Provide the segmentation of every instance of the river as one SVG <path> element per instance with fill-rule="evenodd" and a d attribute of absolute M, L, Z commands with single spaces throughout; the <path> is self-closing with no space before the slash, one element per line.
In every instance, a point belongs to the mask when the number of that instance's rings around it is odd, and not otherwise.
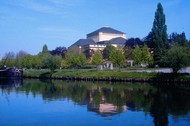
<path fill-rule="evenodd" d="M 98 126 L 149 126 L 189 126 L 190 122 L 190 86 L 182 87 L 173 87 L 172 84 L 167 85 L 165 84 L 159 86 L 155 84 L 141 83 L 117 83 L 95 82 L 82 82 L 72 81 L 50 80 L 45 80 L 25 79 L 21 81 L 14 80 L 10 81 L 6 80 L 0 82 L 0 125 L 3 126 L 25 125 L 30 126 L 47 126 L 51 125 L 58 126 Z"/>

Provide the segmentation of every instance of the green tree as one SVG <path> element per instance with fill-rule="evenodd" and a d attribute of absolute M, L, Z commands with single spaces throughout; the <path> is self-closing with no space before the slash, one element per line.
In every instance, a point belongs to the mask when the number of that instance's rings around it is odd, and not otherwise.
<path fill-rule="evenodd" d="M 73 60 L 73 55 L 69 54 L 67 54 L 65 58 L 65 62 L 67 62 L 63 64 L 66 66 L 71 67 L 75 66 L 75 60 Z"/>
<path fill-rule="evenodd" d="M 19 62 L 21 67 L 30 68 L 37 68 L 37 69 L 41 68 L 41 60 L 39 56 L 37 55 L 32 55 L 28 54 L 23 56 L 19 59 Z"/>
<path fill-rule="evenodd" d="M 141 63 L 149 64 L 149 65 L 153 64 L 153 58 L 151 53 L 149 52 L 148 47 L 146 44 L 142 47 L 141 56 Z"/>
<path fill-rule="evenodd" d="M 64 58 L 61 62 L 61 68 L 66 68 L 70 67 L 66 60 Z"/>
<path fill-rule="evenodd" d="M 85 65 L 87 61 L 86 56 L 82 53 L 80 54 L 79 55 L 79 64 L 80 66 L 84 66 Z"/>
<path fill-rule="evenodd" d="M 15 53 L 13 52 L 8 52 L 8 54 L 7 52 L 3 58 L 2 58 L 0 67 L 4 65 L 8 66 L 6 67 L 11 67 L 15 66 Z"/>
<path fill-rule="evenodd" d="M 187 41 L 186 36 L 184 32 L 180 33 L 182 34 L 174 33 L 173 32 L 170 36 L 171 43 L 175 45 L 176 44 L 180 46 L 188 46 L 188 39 Z"/>
<path fill-rule="evenodd" d="M 28 68 L 32 68 L 32 65 L 33 59 L 32 55 L 28 54 L 23 56 L 20 58 L 20 63 L 22 67 Z"/>
<path fill-rule="evenodd" d="M 53 73 L 55 69 L 60 68 L 61 64 L 62 57 L 57 55 L 55 56 L 49 55 L 51 56 L 45 57 L 42 59 L 42 66 L 45 68 L 47 68 L 51 70 L 51 73 Z"/>
<path fill-rule="evenodd" d="M 168 40 L 167 35 L 167 25 L 165 24 L 166 20 L 165 22 L 165 16 L 162 5 L 160 4 L 162 3 L 158 3 L 156 12 L 155 13 L 155 18 L 153 24 L 152 33 L 151 31 L 152 37 L 152 39 L 154 51 L 153 56 L 155 63 L 161 65 L 160 61 L 161 57 L 165 55 L 167 51 L 168 43 L 167 38 Z"/>
<path fill-rule="evenodd" d="M 122 51 L 123 50 L 118 49 L 118 50 L 113 51 L 110 53 L 110 57 L 109 58 L 112 62 L 112 63 L 120 68 L 121 67 L 125 64 L 125 57 Z"/>
<path fill-rule="evenodd" d="M 32 55 L 32 64 L 31 62 L 32 68 L 36 68 L 37 69 L 41 68 L 41 60 L 39 56 L 38 55 L 34 55 L 33 57 Z"/>
<path fill-rule="evenodd" d="M 92 58 L 92 64 L 98 65 L 102 63 L 103 61 L 103 56 L 101 52 L 100 51 L 96 51 Z"/>
<path fill-rule="evenodd" d="M 15 59 L 10 58 L 9 57 L 6 61 L 5 65 L 9 67 L 11 67 L 15 66 Z"/>
<path fill-rule="evenodd" d="M 140 64 L 145 64 L 152 65 L 153 63 L 153 57 L 151 53 L 149 52 L 148 47 L 146 44 L 141 48 L 143 49 L 139 48 L 138 44 L 137 46 L 136 46 L 133 52 L 134 62 L 139 65 Z"/>
<path fill-rule="evenodd" d="M 36 56 L 38 56 L 40 64 L 39 65 L 42 69 L 44 67 L 42 63 L 42 60 L 52 55 L 48 52 L 43 52 L 45 53 L 41 52 Z"/>
<path fill-rule="evenodd" d="M 87 61 L 86 56 L 85 58 L 84 54 L 80 53 L 82 54 L 67 54 L 65 59 L 66 63 L 65 65 L 67 66 L 68 65 L 70 67 L 76 67 L 80 66 L 81 67 L 85 65 Z"/>
<path fill-rule="evenodd" d="M 150 48 L 154 48 L 154 44 L 152 40 L 153 39 L 152 36 L 152 32 L 148 32 L 150 33 L 144 38 L 144 43 L 147 44 L 148 47 Z"/>
<path fill-rule="evenodd" d="M 104 48 L 103 53 L 103 58 L 105 59 L 109 59 L 110 53 L 116 50 L 117 49 L 113 46 L 109 44 L 109 45 L 106 46 L 106 48 Z"/>
<path fill-rule="evenodd" d="M 126 59 L 128 60 L 132 60 L 133 58 L 133 53 L 134 49 L 128 46 L 127 45 L 124 49 L 124 54 Z"/>
<path fill-rule="evenodd" d="M 48 52 L 48 46 L 45 44 L 42 49 L 42 53 L 44 53 Z"/>
<path fill-rule="evenodd" d="M 177 73 L 179 69 L 180 70 L 183 67 L 185 67 L 189 65 L 190 65 L 189 63 L 190 61 L 189 48 L 180 46 L 174 46 L 169 50 L 168 50 L 167 54 L 164 60 L 168 61 L 167 62 L 168 66 L 172 68 L 174 73 Z"/>
<path fill-rule="evenodd" d="M 141 55 L 142 53 L 140 47 L 137 45 L 136 45 L 134 50 L 133 53 L 134 62 L 139 65 L 141 62 Z"/>
<path fill-rule="evenodd" d="M 23 56 L 28 55 L 28 53 L 24 51 L 20 50 L 22 51 L 20 51 L 16 54 L 15 65 L 15 66 L 20 67 L 22 67 L 21 60 Z"/>

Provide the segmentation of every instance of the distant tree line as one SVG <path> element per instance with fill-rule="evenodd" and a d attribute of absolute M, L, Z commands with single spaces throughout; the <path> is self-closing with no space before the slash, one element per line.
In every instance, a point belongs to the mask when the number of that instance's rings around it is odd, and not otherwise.
<path fill-rule="evenodd" d="M 55 69 L 60 68 L 60 66 L 62 58 L 62 54 L 60 54 L 60 51 L 56 49 L 52 51 L 49 51 L 47 45 L 44 45 L 42 51 L 40 52 L 36 55 L 32 55 L 24 51 L 20 51 L 16 54 L 13 52 L 6 53 L 5 55 L 2 59 L 0 63 L 0 67 L 1 66 L 5 65 L 11 67 L 15 67 L 31 69 L 31 68 L 35 69 L 39 69 L 48 68 L 53 72 Z M 67 49 L 64 47 L 58 47 L 60 48 Z"/>

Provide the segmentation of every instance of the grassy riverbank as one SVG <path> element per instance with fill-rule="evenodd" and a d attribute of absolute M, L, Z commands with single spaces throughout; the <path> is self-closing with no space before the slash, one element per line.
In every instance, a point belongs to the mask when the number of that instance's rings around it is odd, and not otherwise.
<path fill-rule="evenodd" d="M 24 77 L 39 78 L 44 78 L 63 79 L 73 79 L 90 80 L 94 79 L 98 80 L 119 81 L 177 81 L 175 82 L 180 81 L 189 82 L 190 80 L 190 75 L 188 74 L 173 74 L 155 73 L 138 72 L 120 71 L 98 71 L 94 69 L 66 69 L 62 70 L 57 70 L 51 75 L 49 70 L 25 70 L 24 73 Z"/>
<path fill-rule="evenodd" d="M 67 69 L 63 70 L 56 70 L 52 75 L 52 77 L 79 77 L 84 78 L 82 77 L 97 78 L 109 78 L 107 77 L 114 78 L 148 78 L 146 79 L 151 78 L 157 77 L 155 76 L 158 74 L 154 73 L 143 73 L 131 72 L 115 71 L 100 71 L 88 69 Z M 24 76 L 29 77 L 29 76 L 34 77 L 50 77 L 50 71 L 48 70 L 25 70 L 24 72 Z"/>

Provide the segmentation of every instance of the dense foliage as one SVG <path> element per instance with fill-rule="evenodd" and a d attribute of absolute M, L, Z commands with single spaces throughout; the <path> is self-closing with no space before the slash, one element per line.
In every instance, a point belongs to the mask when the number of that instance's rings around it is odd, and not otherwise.
<path fill-rule="evenodd" d="M 168 66 L 172 68 L 174 73 L 177 73 L 179 69 L 180 70 L 183 67 L 185 67 L 189 65 L 190 65 L 190 54 L 189 56 L 190 52 L 189 49 L 186 47 L 178 46 L 174 46 L 169 50 L 168 51 L 166 57 L 164 60 L 165 60 Z"/>
<path fill-rule="evenodd" d="M 61 56 L 53 56 L 49 54 L 49 56 L 43 57 L 42 62 L 42 67 L 44 68 L 48 68 L 52 71 L 50 72 L 53 73 L 55 69 L 61 68 L 60 67 L 61 63 L 60 65 L 61 61 Z"/>
<path fill-rule="evenodd" d="M 133 53 L 134 49 L 130 47 L 126 46 L 124 47 L 124 51 L 125 59 L 128 60 L 133 60 L 134 58 Z"/>
<path fill-rule="evenodd" d="M 170 41 L 170 44 L 174 45 L 173 44 L 181 46 L 186 46 L 187 48 L 188 44 L 188 39 L 187 41 L 186 36 L 184 32 L 180 33 L 182 34 L 174 33 L 173 32 L 170 36 L 169 43 Z"/>
<path fill-rule="evenodd" d="M 136 45 L 143 46 L 144 43 L 143 42 L 140 38 L 131 38 L 127 39 L 125 46 L 128 47 L 134 48 Z"/>
<path fill-rule="evenodd" d="M 73 67 L 78 68 L 84 66 L 86 64 L 87 60 L 84 54 L 70 54 L 66 55 L 65 61 L 64 59 L 61 63 L 62 65 L 62 68 Z"/>
<path fill-rule="evenodd" d="M 65 58 L 67 52 L 67 48 L 65 47 L 55 47 L 57 48 L 49 52 L 54 56 L 57 55 L 61 55 L 63 59 L 64 58 Z"/>
<path fill-rule="evenodd" d="M 150 65 L 153 64 L 153 59 L 152 55 L 148 49 L 147 45 L 146 44 L 141 48 L 143 49 L 139 48 L 138 44 L 137 46 L 136 46 L 133 52 L 134 58 L 134 62 L 139 65 L 140 64 Z"/>
<path fill-rule="evenodd" d="M 103 51 L 103 58 L 105 59 L 109 59 L 111 52 L 115 51 L 117 49 L 115 47 L 111 45 L 107 45 L 105 49 Z"/>
<path fill-rule="evenodd" d="M 123 50 L 118 49 L 116 50 L 111 52 L 109 58 L 112 62 L 112 63 L 120 68 L 121 67 L 125 64 L 125 57 L 122 51 Z"/>
<path fill-rule="evenodd" d="M 95 52 L 95 53 L 92 58 L 92 64 L 98 65 L 102 63 L 103 61 L 103 56 L 101 52 L 99 51 Z"/>

